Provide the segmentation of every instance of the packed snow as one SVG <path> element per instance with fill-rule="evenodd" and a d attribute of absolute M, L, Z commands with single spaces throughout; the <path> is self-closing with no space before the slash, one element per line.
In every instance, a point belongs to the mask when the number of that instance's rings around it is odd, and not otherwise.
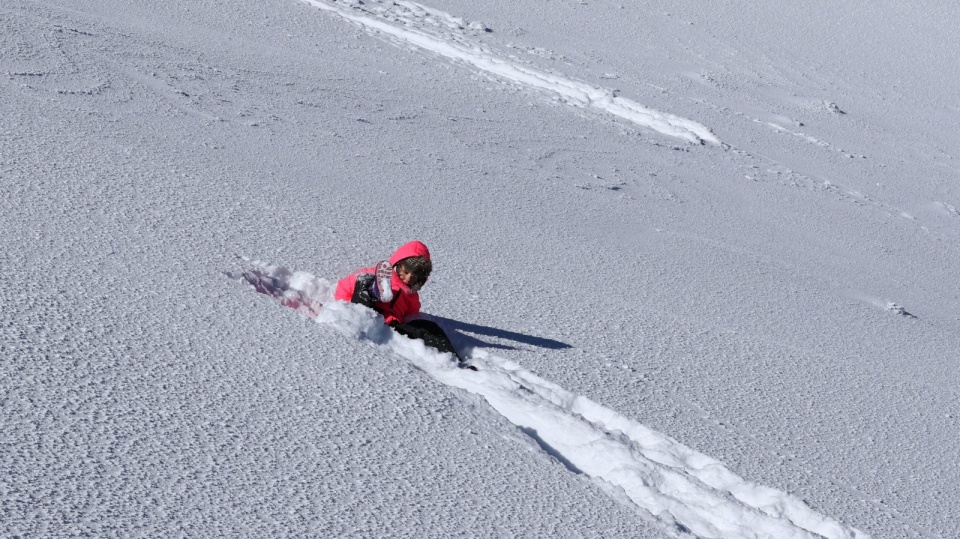
<path fill-rule="evenodd" d="M 960 271 L 959 81 L 948 68 L 960 54 L 960 6 L 936 2 L 704 4 L 687 0 L 638 4 L 549 0 L 519 2 L 276 0 L 261 2 L 71 0 L 16 0 L 0 7 L 0 266 L 1 425 L 0 537 L 724 537 L 956 537 L 960 469 Z M 336 279 L 381 260 L 412 238 L 429 245 L 436 269 L 421 293 L 425 314 L 442 325 L 478 371 L 458 369 L 452 358 L 392 332 L 372 310 L 331 299 Z"/>
<path fill-rule="evenodd" d="M 452 16 L 409 2 L 391 2 L 373 12 L 353 3 L 347 3 L 352 9 L 346 9 L 337 1 L 315 0 L 302 0 L 309 4 L 335 13 L 380 35 L 392 37 L 449 59 L 462 62 L 503 80 L 516 83 L 521 86 L 541 90 L 575 106 L 595 108 L 631 122 L 639 126 L 650 128 L 666 135 L 697 143 L 707 142 L 720 143 L 707 128 L 693 121 L 651 109 L 616 95 L 610 90 L 536 70 L 496 56 L 483 50 L 482 46 L 473 44 L 460 26 L 452 27 L 449 23 L 440 27 L 440 31 L 433 30 L 437 16 L 443 21 L 457 21 Z M 382 21 L 385 17 L 400 24 L 392 24 Z"/>

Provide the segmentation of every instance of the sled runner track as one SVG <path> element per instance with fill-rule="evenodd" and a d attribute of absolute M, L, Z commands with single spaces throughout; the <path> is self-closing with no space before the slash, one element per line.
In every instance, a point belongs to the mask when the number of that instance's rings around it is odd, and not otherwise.
<path fill-rule="evenodd" d="M 480 396 L 494 409 L 571 472 L 584 475 L 675 537 L 754 539 L 765 538 L 786 539 L 791 538 L 866 539 L 868 535 L 813 510 L 802 501 L 782 491 L 745 481 L 719 462 L 583 396 L 575 395 L 508 360 L 478 349 L 471 357 L 480 372 L 459 370 L 450 357 L 390 331 L 370 310 L 357 305 L 332 301 L 333 284 L 305 272 L 294 272 L 282 267 L 254 263 L 254 269 L 227 275 L 310 316 L 315 307 L 315 320 L 351 338 L 370 341 L 384 346 L 442 383 Z"/>
<path fill-rule="evenodd" d="M 616 95 L 613 90 L 597 87 L 584 82 L 541 71 L 501 57 L 485 49 L 480 43 L 470 39 L 466 22 L 454 16 L 411 2 L 402 1 L 392 2 L 347 3 L 334 0 L 300 0 L 308 4 L 333 13 L 378 35 L 405 43 L 471 67 L 494 77 L 551 95 L 572 106 L 604 112 L 643 127 L 696 144 L 710 143 L 719 145 L 720 141 L 708 128 L 694 121 L 671 114 L 651 109 L 631 100 Z"/>

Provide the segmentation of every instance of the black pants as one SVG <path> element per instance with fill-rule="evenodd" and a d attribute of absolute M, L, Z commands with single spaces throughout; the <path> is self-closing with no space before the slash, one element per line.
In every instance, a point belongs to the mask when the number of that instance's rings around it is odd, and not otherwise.
<path fill-rule="evenodd" d="M 449 338 L 437 324 L 428 320 L 414 320 L 410 322 L 394 324 L 392 327 L 397 333 L 404 335 L 410 338 L 423 340 L 426 345 L 434 348 L 442 352 L 447 352 L 452 353 L 459 362 L 463 361 L 462 357 L 458 354 Z"/>

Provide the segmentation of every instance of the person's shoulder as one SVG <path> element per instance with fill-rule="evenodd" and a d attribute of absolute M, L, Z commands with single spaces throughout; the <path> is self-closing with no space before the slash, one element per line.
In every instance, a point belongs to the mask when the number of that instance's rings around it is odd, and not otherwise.
<path fill-rule="evenodd" d="M 335 292 L 335 299 L 342 300 L 349 300 L 353 293 L 357 278 L 360 274 L 368 274 L 374 272 L 374 268 L 361 268 L 349 274 L 338 281 Z"/>

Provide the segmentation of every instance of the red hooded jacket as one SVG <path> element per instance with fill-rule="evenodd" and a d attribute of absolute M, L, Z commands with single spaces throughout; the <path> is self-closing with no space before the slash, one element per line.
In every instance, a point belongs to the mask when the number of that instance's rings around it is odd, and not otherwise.
<path fill-rule="evenodd" d="M 392 302 L 378 302 L 374 305 L 378 311 L 384 315 L 385 323 L 389 325 L 395 322 L 405 323 L 413 319 L 419 314 L 421 306 L 418 293 L 410 288 L 402 281 L 394 270 L 391 277 L 391 286 L 395 297 Z M 335 293 L 335 300 L 350 302 L 354 292 L 357 277 L 362 274 L 375 274 L 375 267 L 359 269 L 339 281 Z M 415 256 L 421 256 L 430 259 L 430 254 L 427 246 L 419 241 L 412 241 L 400 247 L 389 259 L 390 265 L 395 265 L 402 259 Z"/>

